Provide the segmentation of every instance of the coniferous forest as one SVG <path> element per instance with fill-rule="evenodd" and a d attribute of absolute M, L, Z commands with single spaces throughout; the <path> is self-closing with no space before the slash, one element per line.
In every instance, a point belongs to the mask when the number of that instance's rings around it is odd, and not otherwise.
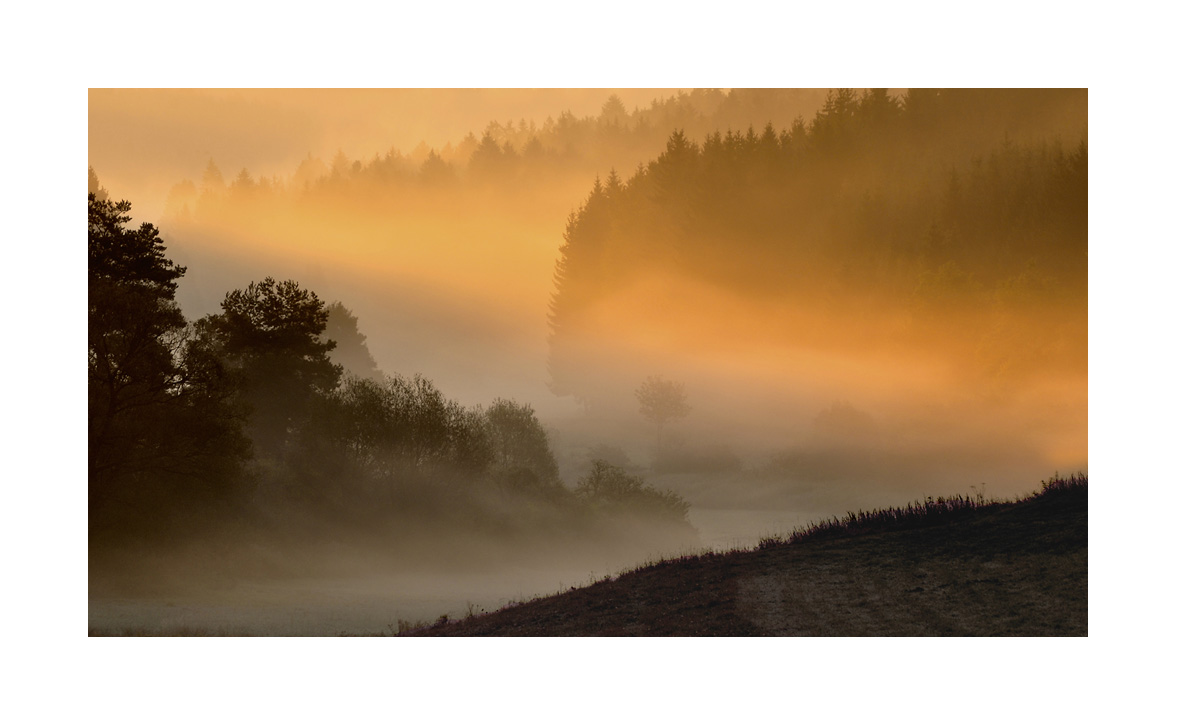
<path fill-rule="evenodd" d="M 501 119 L 446 143 L 351 157 L 341 148 L 330 161 L 305 152 L 281 173 L 224 172 L 210 157 L 198 179 L 176 179 L 145 221 L 101 168 L 90 167 L 88 200 L 88 501 L 91 598 L 179 592 L 218 592 L 231 583 L 414 572 L 494 572 L 508 566 L 557 567 L 580 574 L 766 534 L 761 528 L 989 485 L 989 496 L 1013 496 L 1056 471 L 1085 469 L 1087 453 L 1088 102 L 1086 89 L 734 90 L 692 90 L 631 107 L 608 93 L 596 115 Z M 777 516 L 737 526 L 735 516 L 759 511 Z"/>
<path fill-rule="evenodd" d="M 780 133 L 772 126 L 712 132 L 695 142 L 680 130 L 671 134 L 662 153 L 625 180 L 614 173 L 596 184 L 568 224 L 556 269 L 551 311 L 551 374 L 555 391 L 590 398 L 595 394 L 592 340 L 610 331 L 593 320 L 593 309 L 661 274 L 683 278 L 751 300 L 826 311 L 841 322 L 818 330 L 763 327 L 763 336 L 783 335 L 794 343 L 809 335 L 823 336 L 828 344 L 925 346 L 947 355 L 954 363 L 993 379 L 1050 367 L 1086 369 L 1087 158 L 1084 93 L 1067 91 L 910 91 L 900 100 L 879 89 L 859 94 L 845 89 L 830 94 L 810 123 L 798 123 Z M 686 294 L 658 298 L 660 310 L 643 325 L 665 329 L 684 317 L 692 328 L 700 311 Z M 959 328 L 961 310 L 968 310 L 973 338 L 991 343 L 983 350 L 972 350 L 942 328 Z M 1054 325 L 1019 331 L 1013 321 L 1037 314 L 1049 315 Z M 1058 134 L 1051 142 L 1019 140 L 1014 133 L 1049 128 Z M 1069 119 L 1066 137 L 1053 124 L 1058 117 Z"/>

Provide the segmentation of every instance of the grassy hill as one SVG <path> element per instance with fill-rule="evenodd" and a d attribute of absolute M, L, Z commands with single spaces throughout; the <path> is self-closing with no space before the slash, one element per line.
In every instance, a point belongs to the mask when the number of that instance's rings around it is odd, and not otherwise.
<path fill-rule="evenodd" d="M 443 636 L 743 636 L 766 635 L 827 636 L 1086 636 L 1088 632 L 1087 479 L 1081 476 L 1047 481 L 1036 495 L 1014 502 L 988 502 L 966 497 L 932 500 L 902 508 L 850 515 L 783 537 L 763 541 L 756 550 L 689 556 L 653 564 L 594 584 L 486 614 L 405 630 L 402 635 Z"/>

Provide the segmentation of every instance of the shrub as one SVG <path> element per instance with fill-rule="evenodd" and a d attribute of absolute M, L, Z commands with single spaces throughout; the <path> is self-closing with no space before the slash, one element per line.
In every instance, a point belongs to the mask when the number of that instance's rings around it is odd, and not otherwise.
<path fill-rule="evenodd" d="M 676 493 L 654 489 L 646 485 L 642 478 L 628 474 L 622 469 L 598 459 L 593 461 L 591 471 L 577 483 L 576 495 L 593 507 L 615 512 L 620 511 L 681 521 L 685 521 L 690 505 Z"/>
<path fill-rule="evenodd" d="M 559 494 L 564 492 L 556 460 L 550 448 L 547 433 L 536 417 L 532 406 L 497 398 L 484 414 L 491 450 L 490 474 L 493 480 L 505 490 L 531 494 Z"/>

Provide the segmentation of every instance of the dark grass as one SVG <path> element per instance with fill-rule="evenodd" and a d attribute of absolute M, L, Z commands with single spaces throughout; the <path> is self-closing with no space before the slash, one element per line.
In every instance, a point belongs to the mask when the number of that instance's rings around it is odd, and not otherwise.
<path fill-rule="evenodd" d="M 684 555 L 646 564 L 613 576 L 606 576 L 582 587 L 571 587 L 555 594 L 522 603 L 513 603 L 493 613 L 479 614 L 459 619 L 443 616 L 430 625 L 399 631 L 396 636 L 443 636 L 502 635 L 498 624 L 507 619 L 511 636 L 571 636 L 588 635 L 609 637 L 626 636 L 749 636 L 757 633 L 736 611 L 738 597 L 730 571 L 733 564 L 724 553 L 706 552 L 694 555 Z M 660 604 L 673 592 L 674 605 L 670 610 Z"/>
<path fill-rule="evenodd" d="M 682 635 L 735 636 L 775 634 L 825 635 L 1086 635 L 1086 532 L 1087 476 L 1083 473 L 1046 480 L 1035 493 L 1012 500 L 989 500 L 981 494 L 926 499 L 906 506 L 855 513 L 810 525 L 789 535 L 766 538 L 756 548 L 684 555 L 646 564 L 587 585 L 489 613 L 400 628 L 397 636 L 486 636 Z M 788 604 L 789 624 L 759 623 L 739 583 L 771 571 L 787 571 L 799 587 L 799 601 Z M 881 598 L 875 605 L 842 602 L 850 597 Z"/>
<path fill-rule="evenodd" d="M 1080 473 L 1062 477 L 1057 474 L 1043 482 L 1039 491 L 1027 497 L 1013 500 L 986 499 L 983 493 L 934 498 L 929 496 L 924 501 L 910 503 L 903 507 L 892 507 L 868 511 L 848 512 L 844 517 L 821 520 L 794 531 L 787 536 L 777 535 L 761 539 L 757 549 L 762 550 L 804 542 L 915 529 L 968 520 L 980 515 L 1003 510 L 1022 502 L 1060 496 L 1086 496 L 1088 481 L 1086 474 Z"/>

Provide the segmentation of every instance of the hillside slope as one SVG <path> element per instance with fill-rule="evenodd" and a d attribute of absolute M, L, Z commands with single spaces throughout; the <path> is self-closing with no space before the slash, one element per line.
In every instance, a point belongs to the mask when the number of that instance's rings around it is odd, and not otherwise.
<path fill-rule="evenodd" d="M 842 536 L 769 546 L 757 550 L 687 557 L 660 563 L 582 588 L 457 622 L 441 623 L 406 634 L 442 636 L 742 636 L 765 635 L 824 636 L 1086 636 L 1088 631 L 1087 490 L 1084 486 L 1044 493 L 1016 503 L 994 504 L 962 514 L 946 523 L 904 530 Z"/>

